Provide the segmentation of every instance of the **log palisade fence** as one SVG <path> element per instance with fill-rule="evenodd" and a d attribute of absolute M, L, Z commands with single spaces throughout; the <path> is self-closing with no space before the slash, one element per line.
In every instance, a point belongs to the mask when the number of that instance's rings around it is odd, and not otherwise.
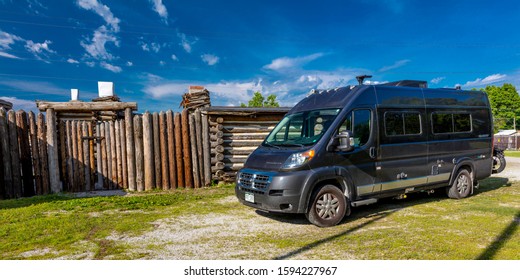
<path fill-rule="evenodd" d="M 46 114 L 0 109 L 0 198 L 5 199 L 62 192 L 77 192 L 112 189 L 126 189 L 130 191 L 142 191 L 154 189 L 197 188 L 209 185 L 216 181 L 223 182 L 233 182 L 237 170 L 241 168 L 250 153 L 258 146 L 273 127 L 287 112 L 289 108 L 262 108 L 206 107 L 202 109 L 134 114 L 137 107 L 128 107 L 108 120 L 83 113 L 81 118 L 73 118 L 66 114 L 60 114 L 60 106 L 47 107 L 39 105 L 40 110 L 44 110 Z"/>

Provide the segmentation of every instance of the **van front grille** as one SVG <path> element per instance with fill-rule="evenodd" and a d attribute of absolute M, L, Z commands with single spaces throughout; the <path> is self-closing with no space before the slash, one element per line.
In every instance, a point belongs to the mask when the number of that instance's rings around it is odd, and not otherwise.
<path fill-rule="evenodd" d="M 271 177 L 267 175 L 261 174 L 252 173 L 244 172 L 240 172 L 238 180 L 238 183 L 241 188 L 247 190 L 258 191 L 265 192 L 268 188 L 271 181 Z"/>

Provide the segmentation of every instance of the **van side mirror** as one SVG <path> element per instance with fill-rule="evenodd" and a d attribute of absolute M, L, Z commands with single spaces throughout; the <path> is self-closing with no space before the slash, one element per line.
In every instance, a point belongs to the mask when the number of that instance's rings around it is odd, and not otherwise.
<path fill-rule="evenodd" d="M 327 151 L 331 152 L 336 151 L 340 151 L 345 152 L 352 151 L 354 148 L 354 138 L 350 135 L 353 134 L 349 131 L 347 130 L 341 132 L 333 138 L 327 147 Z"/>

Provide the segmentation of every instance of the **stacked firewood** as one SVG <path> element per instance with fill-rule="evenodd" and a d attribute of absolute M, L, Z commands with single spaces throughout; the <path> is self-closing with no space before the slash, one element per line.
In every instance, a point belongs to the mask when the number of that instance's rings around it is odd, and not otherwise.
<path fill-rule="evenodd" d="M 194 109 L 202 107 L 207 107 L 211 106 L 210 98 L 208 90 L 201 86 L 190 86 L 189 88 L 189 92 L 183 95 L 181 104 L 179 105 L 183 107 L 183 108 L 190 109 Z"/>
<path fill-rule="evenodd" d="M 0 99 L 0 107 L 2 107 L 7 111 L 11 109 L 12 109 L 13 104 L 7 101 L 3 100 Z"/>

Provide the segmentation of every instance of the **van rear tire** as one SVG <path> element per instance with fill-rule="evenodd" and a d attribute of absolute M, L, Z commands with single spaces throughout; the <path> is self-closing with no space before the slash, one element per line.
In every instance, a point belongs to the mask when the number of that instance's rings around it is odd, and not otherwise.
<path fill-rule="evenodd" d="M 473 180 L 470 173 L 467 169 L 460 169 L 454 181 L 451 186 L 446 188 L 447 196 L 454 199 L 460 199 L 468 197 L 470 195 L 473 184 Z"/>
<path fill-rule="evenodd" d="M 337 225 L 338 223 L 342 221 L 350 206 L 347 199 L 340 189 L 333 185 L 325 185 L 315 190 L 311 198 L 311 204 L 307 213 L 306 214 L 307 219 L 313 224 L 319 227 L 329 227 Z"/>

